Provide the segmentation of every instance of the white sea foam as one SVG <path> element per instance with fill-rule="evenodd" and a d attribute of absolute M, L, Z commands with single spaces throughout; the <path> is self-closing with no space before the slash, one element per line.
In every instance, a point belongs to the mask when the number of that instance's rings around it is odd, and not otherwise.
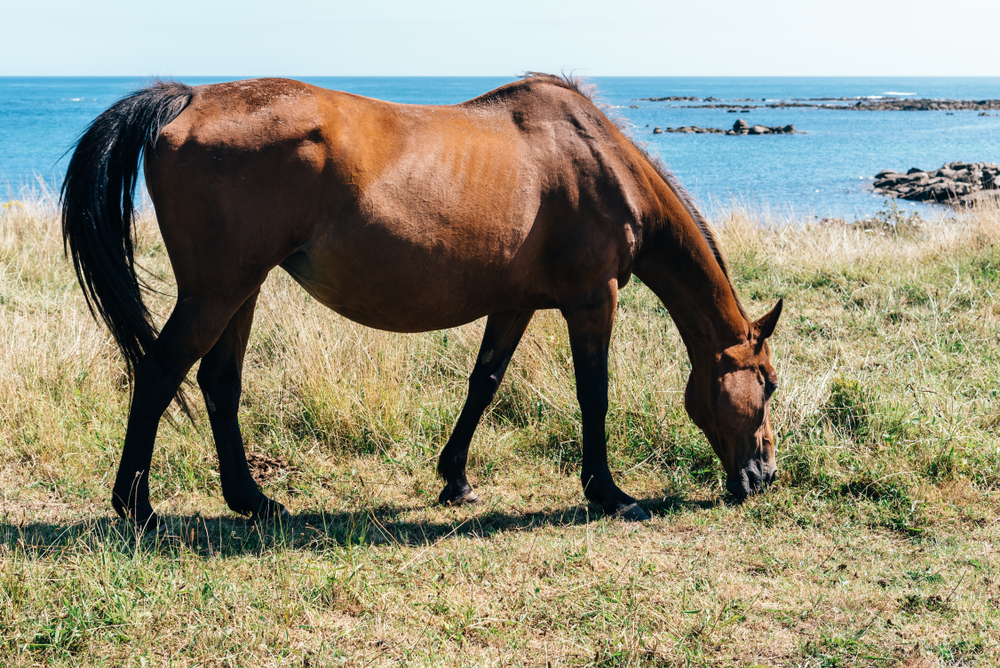
<path fill-rule="evenodd" d="M 918 93 L 904 92 L 886 91 L 883 95 L 892 96 L 908 96 L 915 95 Z"/>

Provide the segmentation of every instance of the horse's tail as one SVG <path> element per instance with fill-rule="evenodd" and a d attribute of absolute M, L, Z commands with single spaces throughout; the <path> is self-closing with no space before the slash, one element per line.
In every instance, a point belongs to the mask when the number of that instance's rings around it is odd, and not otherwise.
<path fill-rule="evenodd" d="M 140 359 L 152 347 L 157 335 L 150 313 L 143 301 L 141 283 L 135 271 L 133 229 L 135 210 L 133 200 L 143 151 L 152 149 L 162 129 L 182 112 L 192 97 L 192 88 L 176 82 L 157 82 L 151 86 L 123 98 L 95 119 L 76 144 L 62 187 L 62 226 L 65 252 L 72 256 L 77 276 L 92 315 L 101 318 L 109 329 L 123 355 L 130 381 Z"/>

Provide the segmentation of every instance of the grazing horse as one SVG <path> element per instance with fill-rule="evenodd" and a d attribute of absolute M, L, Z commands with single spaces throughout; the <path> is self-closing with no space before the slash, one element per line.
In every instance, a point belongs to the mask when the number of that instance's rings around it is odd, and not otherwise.
<path fill-rule="evenodd" d="M 453 327 L 487 316 L 486 328 L 463 409 L 437 464 L 445 483 L 439 502 L 454 505 L 478 501 L 465 475 L 470 441 L 535 310 L 558 308 L 567 322 L 582 420 L 584 494 L 609 514 L 637 520 L 649 517 L 614 481 L 607 462 L 605 422 L 608 405 L 608 351 L 618 292 L 634 272 L 664 303 L 684 340 L 692 366 L 684 406 L 722 461 L 729 491 L 740 499 L 770 484 L 776 471 L 768 402 L 777 382 L 767 342 L 780 316 L 781 303 L 756 322 L 749 318 L 737 298 L 711 230 L 681 186 L 602 113 L 579 82 L 550 75 L 532 75 L 461 104 L 440 107 L 395 104 L 276 78 L 190 87 L 162 81 L 122 99 L 94 120 L 75 148 L 62 189 L 62 234 L 92 312 L 106 323 L 123 354 L 133 393 L 122 456 L 111 499 L 116 512 L 140 526 L 158 525 L 149 497 L 148 476 L 159 421 L 195 361 L 218 453 L 222 490 L 231 510 L 264 518 L 287 514 L 283 506 L 262 494 L 249 471 L 237 417 L 244 358 L 259 290 L 270 270 L 280 266 L 319 302 L 363 325 L 398 332 L 418 332 Z M 145 180 L 177 283 L 176 306 L 158 334 L 152 323 L 133 264 L 133 197 L 143 156 Z"/>

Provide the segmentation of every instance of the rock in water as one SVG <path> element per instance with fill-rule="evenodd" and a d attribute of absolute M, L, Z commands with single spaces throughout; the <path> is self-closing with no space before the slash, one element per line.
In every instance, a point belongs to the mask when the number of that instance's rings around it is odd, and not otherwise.
<path fill-rule="evenodd" d="M 916 167 L 910 168 L 905 174 L 889 170 L 883 170 L 877 174 L 873 187 L 876 193 L 914 201 L 947 203 L 953 205 L 969 205 L 1000 196 L 1000 183 L 1000 165 L 992 163 L 968 163 L 955 161 L 929 172 Z"/>

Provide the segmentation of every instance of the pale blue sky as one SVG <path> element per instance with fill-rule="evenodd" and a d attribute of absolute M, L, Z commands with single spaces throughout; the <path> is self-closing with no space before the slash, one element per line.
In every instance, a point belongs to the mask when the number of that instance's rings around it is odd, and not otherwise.
<path fill-rule="evenodd" d="M 168 0 L 161 2 L 106 0 L 3 0 L 0 75 L 121 75 L 144 76 L 227 75 L 351 76 L 356 75 L 515 75 L 527 70 L 553 71 L 574 70 L 586 76 L 833 75 L 1000 75 L 1000 0 L 840 0 L 835 2 L 800 0 L 687 0 L 575 0 L 571 1 L 513 0 L 485 3 L 454 0 L 323 2 L 307 0 Z"/>

